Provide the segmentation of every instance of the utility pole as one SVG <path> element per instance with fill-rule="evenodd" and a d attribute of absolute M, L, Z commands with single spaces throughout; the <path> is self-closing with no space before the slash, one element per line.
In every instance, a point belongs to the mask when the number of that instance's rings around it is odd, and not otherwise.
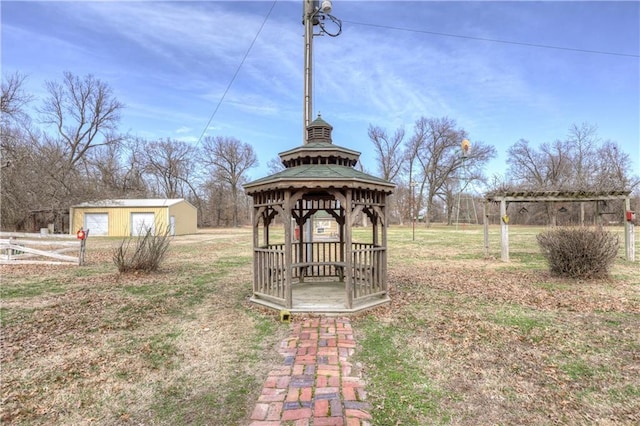
<path fill-rule="evenodd" d="M 303 108 L 303 139 L 305 144 L 308 142 L 306 129 L 313 119 L 313 37 L 317 35 L 328 35 L 332 37 L 338 36 L 341 32 L 341 21 L 329 14 L 332 10 L 332 0 L 303 0 L 303 24 L 305 28 L 304 35 L 304 85 Z M 324 22 L 327 18 L 337 26 L 338 30 L 333 33 L 326 30 Z M 319 26 L 319 32 L 314 35 L 314 27 Z"/>
<path fill-rule="evenodd" d="M 313 33 L 315 5 L 319 2 L 312 0 L 303 0 L 303 23 L 305 27 L 304 38 L 304 87 L 303 110 L 303 136 L 305 145 L 308 142 L 306 129 L 312 120 L 313 96 L 312 92 L 313 86 L 312 62 L 313 56 Z"/>
<path fill-rule="evenodd" d="M 303 108 L 303 138 L 304 144 L 308 144 L 307 129 L 313 118 L 313 40 L 313 36 L 326 34 L 333 37 L 338 36 L 341 32 L 341 21 L 329 14 L 332 10 L 332 0 L 303 0 L 303 18 L 302 22 L 305 28 L 304 35 L 304 85 Z M 313 214 L 305 221 L 305 236 L 307 243 L 307 261 L 312 261 L 313 257 Z M 333 33 L 326 30 L 324 22 L 327 18 L 338 26 L 338 31 Z M 314 34 L 314 26 L 318 26 L 319 30 L 318 34 Z M 312 201 L 307 201 L 307 209 L 311 209 Z"/>

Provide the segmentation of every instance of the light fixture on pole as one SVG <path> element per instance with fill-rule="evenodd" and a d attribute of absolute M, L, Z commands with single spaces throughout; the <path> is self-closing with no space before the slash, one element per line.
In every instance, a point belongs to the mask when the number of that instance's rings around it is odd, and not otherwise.
<path fill-rule="evenodd" d="M 465 214 L 464 223 L 472 223 L 471 212 L 472 210 L 476 225 L 478 223 L 477 214 L 475 206 L 475 201 L 471 195 L 464 193 L 467 191 L 467 187 L 471 184 L 472 178 L 468 172 L 466 163 L 471 149 L 471 142 L 466 138 L 461 141 L 461 170 L 460 177 L 461 181 L 458 193 L 455 211 L 456 213 L 455 221 L 457 231 L 460 221 L 461 197 L 465 196 Z"/>

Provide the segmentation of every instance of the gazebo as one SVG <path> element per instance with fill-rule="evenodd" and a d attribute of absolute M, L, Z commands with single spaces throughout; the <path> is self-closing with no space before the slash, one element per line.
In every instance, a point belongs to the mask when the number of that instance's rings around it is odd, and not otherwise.
<path fill-rule="evenodd" d="M 252 302 L 272 308 L 292 312 L 344 313 L 354 312 L 389 302 L 387 279 L 387 222 L 386 199 L 394 188 L 394 184 L 354 169 L 361 153 L 332 144 L 332 127 L 319 116 L 306 127 L 306 144 L 279 154 L 285 170 L 243 185 L 246 191 L 253 199 L 253 244 L 254 280 Z M 322 216 L 322 222 L 333 221 L 335 232 L 325 232 L 325 226 L 314 226 L 317 216 Z M 362 215 L 366 216 L 371 226 L 354 231 L 354 227 L 361 223 Z"/>

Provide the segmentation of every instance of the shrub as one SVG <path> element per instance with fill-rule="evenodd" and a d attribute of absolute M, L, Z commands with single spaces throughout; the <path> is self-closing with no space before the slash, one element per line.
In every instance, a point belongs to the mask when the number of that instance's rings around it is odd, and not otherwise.
<path fill-rule="evenodd" d="M 152 228 L 147 228 L 143 235 L 136 237 L 131 237 L 124 239 L 114 252 L 113 256 L 113 260 L 120 273 L 133 272 L 152 272 L 158 269 L 167 252 L 171 238 L 169 228 L 154 236 Z"/>
<path fill-rule="evenodd" d="M 558 228 L 541 233 L 537 237 L 537 241 L 548 264 L 551 272 L 560 276 L 575 278 L 598 278 L 607 276 L 618 252 L 619 242 L 618 237 L 609 232 L 600 229 L 578 228 Z"/>

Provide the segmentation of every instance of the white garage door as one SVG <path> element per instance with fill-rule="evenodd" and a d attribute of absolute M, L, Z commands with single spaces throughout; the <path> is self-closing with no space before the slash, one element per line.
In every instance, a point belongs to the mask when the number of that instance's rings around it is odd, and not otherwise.
<path fill-rule="evenodd" d="M 155 227 L 155 220 L 154 213 L 131 213 L 131 235 L 135 236 L 144 235 L 149 228 L 154 235 Z"/>
<path fill-rule="evenodd" d="M 84 229 L 90 231 L 90 236 L 108 235 L 108 213 L 84 213 Z"/>

